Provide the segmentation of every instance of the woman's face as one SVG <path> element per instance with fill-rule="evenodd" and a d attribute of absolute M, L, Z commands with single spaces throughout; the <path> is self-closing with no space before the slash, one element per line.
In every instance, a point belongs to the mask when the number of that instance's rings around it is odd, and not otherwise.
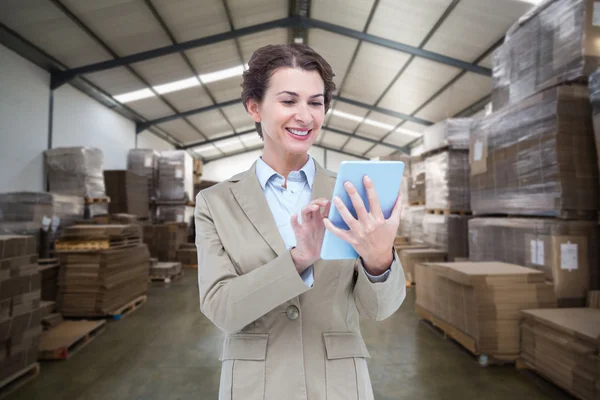
<path fill-rule="evenodd" d="M 325 117 L 324 98 L 324 82 L 317 71 L 307 71 L 297 68 L 279 68 L 271 76 L 262 103 L 249 106 L 250 113 L 254 120 L 261 123 L 265 146 L 270 146 L 279 153 L 306 154 L 320 132 Z"/>

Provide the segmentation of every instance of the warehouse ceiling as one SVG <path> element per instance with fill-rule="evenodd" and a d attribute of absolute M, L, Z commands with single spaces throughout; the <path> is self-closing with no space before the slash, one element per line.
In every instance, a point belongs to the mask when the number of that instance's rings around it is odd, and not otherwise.
<path fill-rule="evenodd" d="M 1 0 L 0 7 L 0 41 L 53 71 L 52 84 L 55 89 L 68 81 L 138 123 L 139 133 L 147 129 L 207 161 L 258 149 L 262 143 L 241 103 L 241 75 L 253 51 L 264 45 L 303 42 L 312 47 L 328 60 L 334 69 L 337 93 L 316 146 L 366 158 L 405 152 L 418 141 L 427 126 L 449 117 L 469 115 L 481 109 L 489 99 L 491 84 L 491 54 L 509 27 L 537 1 L 530 0 L 167 0 Z"/>

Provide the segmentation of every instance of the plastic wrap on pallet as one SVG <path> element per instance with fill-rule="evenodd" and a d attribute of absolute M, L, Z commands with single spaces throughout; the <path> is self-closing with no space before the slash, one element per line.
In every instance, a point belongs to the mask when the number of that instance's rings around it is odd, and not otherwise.
<path fill-rule="evenodd" d="M 437 154 L 427 157 L 425 161 L 426 167 L 426 199 L 425 204 L 428 209 L 470 210 L 469 155 L 467 150 L 448 150 Z"/>
<path fill-rule="evenodd" d="M 156 208 L 156 218 L 157 222 L 168 222 L 187 223 L 191 225 L 194 218 L 194 207 L 185 205 L 186 204 L 178 205 L 162 204 L 158 204 Z"/>
<path fill-rule="evenodd" d="M 96 148 L 78 147 L 71 147 L 69 148 L 57 148 L 44 151 L 49 184 L 50 192 L 62 194 L 94 198 L 106 196 L 103 172 L 103 155 L 102 151 Z"/>
<path fill-rule="evenodd" d="M 469 253 L 468 246 L 468 222 L 471 216 L 425 214 L 422 222 L 423 228 L 423 241 L 427 244 L 433 247 L 447 252 L 448 256 L 448 260 L 452 261 L 458 258 L 468 257 Z"/>
<path fill-rule="evenodd" d="M 159 160 L 159 201 L 166 201 L 181 200 L 188 201 L 193 200 L 193 191 L 194 187 L 193 176 L 193 160 L 188 152 L 181 150 L 174 150 L 172 151 L 165 151 L 161 153 Z"/>
<path fill-rule="evenodd" d="M 469 149 L 469 134 L 471 125 L 473 120 L 470 118 L 457 118 L 444 120 L 426 128 L 423 133 L 423 138 L 424 152 L 434 151 L 448 146 L 453 149 Z"/>
<path fill-rule="evenodd" d="M 600 66 L 600 52 L 596 43 L 600 38 L 600 25 L 597 21 L 597 2 L 590 0 L 551 0 L 543 2 L 519 19 L 509 30 L 502 45 L 495 52 L 493 58 L 493 81 L 492 100 L 494 110 L 498 110 L 507 105 L 512 104 L 540 91 L 559 84 L 587 77 Z"/>
<path fill-rule="evenodd" d="M 423 242 L 423 219 L 425 215 L 425 206 L 412 206 L 405 210 L 408 215 L 407 217 L 410 222 L 410 235 L 411 242 Z"/>
<path fill-rule="evenodd" d="M 471 134 L 470 153 L 471 175 L 470 185 L 472 210 L 478 214 L 513 214 L 551 216 L 580 219 L 594 217 L 598 207 L 599 181 L 590 106 L 587 87 L 582 85 L 570 85 L 548 89 L 521 102 L 489 115 L 475 122 Z"/>
<path fill-rule="evenodd" d="M 555 219 L 529 218 L 474 218 L 469 221 L 469 258 L 473 261 L 501 261 L 529 267 L 544 271 L 548 279 L 554 282 L 556 295 L 559 303 L 564 306 L 584 306 L 587 293 L 589 289 L 600 289 L 600 265 L 599 252 L 600 228 L 595 221 L 568 221 Z"/>
<path fill-rule="evenodd" d="M 593 125 L 595 140 L 597 159 L 599 168 L 600 170 L 600 69 L 591 75 L 589 81 L 590 101 L 592 106 L 593 120 Z"/>
<path fill-rule="evenodd" d="M 150 201 L 158 198 L 158 161 L 160 156 L 158 152 L 150 149 L 132 149 L 128 151 L 127 166 L 127 170 L 144 177 L 148 178 L 148 195 Z"/>
<path fill-rule="evenodd" d="M 87 219 L 94 218 L 100 216 L 108 215 L 109 213 L 109 203 L 94 203 L 90 204 L 86 204 L 85 209 L 85 218 Z"/>

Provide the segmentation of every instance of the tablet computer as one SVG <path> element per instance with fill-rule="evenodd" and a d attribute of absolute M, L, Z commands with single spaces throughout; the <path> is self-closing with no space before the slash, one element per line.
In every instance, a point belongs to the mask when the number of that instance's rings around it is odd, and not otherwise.
<path fill-rule="evenodd" d="M 345 181 L 350 181 L 358 191 L 368 212 L 370 209 L 367 193 L 363 183 L 364 176 L 368 175 L 373 182 L 384 215 L 386 219 L 390 216 L 400 191 L 400 186 L 405 164 L 400 161 L 343 161 L 340 166 L 334 188 L 333 197 L 337 196 L 341 199 L 353 216 L 358 217 L 344 186 Z M 346 259 L 356 259 L 359 255 L 350 244 L 326 230 L 321 251 L 321 258 L 325 260 Z M 337 227 L 346 230 L 350 229 L 342 218 L 334 204 L 332 203 L 328 217 L 331 222 Z"/>

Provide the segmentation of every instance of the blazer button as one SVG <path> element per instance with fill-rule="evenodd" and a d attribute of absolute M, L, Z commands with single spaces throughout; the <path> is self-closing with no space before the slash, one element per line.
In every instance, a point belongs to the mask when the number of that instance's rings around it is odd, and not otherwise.
<path fill-rule="evenodd" d="M 288 307 L 286 312 L 288 319 L 292 320 L 296 320 L 299 316 L 299 310 L 295 305 L 294 307 L 293 305 Z"/>

